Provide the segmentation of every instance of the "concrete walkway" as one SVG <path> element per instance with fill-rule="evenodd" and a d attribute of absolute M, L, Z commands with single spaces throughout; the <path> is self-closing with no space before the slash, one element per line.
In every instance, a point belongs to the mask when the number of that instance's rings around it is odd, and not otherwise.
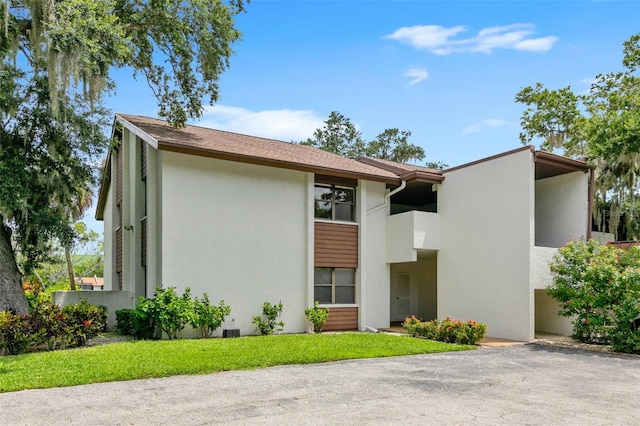
<path fill-rule="evenodd" d="M 535 345 L 519 345 L 463 352 L 349 361 L 302 366 L 294 365 L 251 371 L 228 372 L 201 376 L 187 376 L 0 394 L 0 425 L 68 424 L 73 425 L 190 425 L 194 424 L 361 425 L 394 424 L 413 425 L 488 424 L 569 425 L 640 424 L 638 397 L 640 393 L 640 358 L 611 355 Z"/>

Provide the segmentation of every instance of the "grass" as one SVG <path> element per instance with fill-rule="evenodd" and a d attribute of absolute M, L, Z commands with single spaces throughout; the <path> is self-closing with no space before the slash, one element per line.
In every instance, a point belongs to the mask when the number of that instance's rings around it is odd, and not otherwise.
<path fill-rule="evenodd" d="M 277 365 L 318 363 L 342 360 L 444 352 L 473 349 L 473 346 L 455 345 L 421 339 L 380 334 L 356 333 L 336 334 L 307 334 L 247 337 L 232 339 L 202 339 L 163 341 L 133 341 L 71 350 L 35 353 L 0 357 L 0 392 L 69 386 L 93 383 L 185 375 L 205 374 L 223 371 L 253 369 Z"/>

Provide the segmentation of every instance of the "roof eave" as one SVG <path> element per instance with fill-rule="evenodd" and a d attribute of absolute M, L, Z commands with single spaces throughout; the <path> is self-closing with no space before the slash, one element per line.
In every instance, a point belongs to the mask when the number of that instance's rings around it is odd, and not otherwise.
<path fill-rule="evenodd" d="M 150 144 L 153 148 L 158 149 L 159 145 L 158 140 L 121 116 L 116 114 L 115 118 L 115 122 L 121 123 L 125 127 L 131 132 L 135 135 L 139 137 L 146 142 Z"/>
<path fill-rule="evenodd" d="M 414 170 L 416 171 L 409 171 L 402 174 L 400 176 L 401 179 L 408 182 L 417 182 L 424 183 L 439 184 L 443 182 L 444 176 L 440 175 L 440 174 L 424 172 L 425 171 Z"/>
<path fill-rule="evenodd" d="M 443 169 L 443 173 L 455 171 L 486 162 L 491 161 L 496 159 L 514 154 L 519 152 L 528 150 L 534 153 L 535 151 L 535 147 L 531 145 L 526 146 L 520 147 L 515 149 L 504 152 L 491 156 L 484 158 L 471 162 L 460 165 L 444 170 Z"/>
<path fill-rule="evenodd" d="M 109 149 L 104 164 L 102 171 L 102 175 L 98 198 L 96 207 L 95 218 L 97 220 L 104 220 L 104 213 L 103 211 L 106 204 L 106 200 L 108 193 L 109 186 L 111 181 L 111 149 Z M 114 138 L 116 127 L 116 123 L 120 121 L 118 121 L 118 117 L 116 114 L 112 128 L 111 137 L 112 141 Z"/>
<path fill-rule="evenodd" d="M 111 157 L 110 152 L 107 156 L 103 170 L 100 189 L 97 203 L 95 216 L 96 220 L 104 220 L 104 209 L 106 204 L 106 200 L 111 180 L 110 176 L 111 164 Z"/>
<path fill-rule="evenodd" d="M 577 160 L 543 151 L 534 151 L 534 161 L 538 163 L 549 164 L 564 168 L 569 170 L 587 172 L 592 168 L 586 161 Z"/>

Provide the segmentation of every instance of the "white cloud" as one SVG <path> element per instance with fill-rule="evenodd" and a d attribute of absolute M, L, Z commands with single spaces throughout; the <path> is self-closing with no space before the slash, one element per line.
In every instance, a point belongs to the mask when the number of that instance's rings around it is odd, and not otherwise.
<path fill-rule="evenodd" d="M 457 26 L 449 28 L 433 25 L 406 27 L 400 28 L 393 33 L 384 37 L 413 46 L 417 49 L 426 50 L 438 55 L 445 55 L 453 53 L 466 53 L 481 52 L 489 54 L 495 49 L 508 49 L 535 52 L 544 52 L 550 50 L 558 39 L 555 35 L 538 38 L 529 38 L 536 27 L 532 24 L 512 24 L 506 26 L 490 27 L 480 30 L 475 37 L 454 39 L 458 34 L 467 31 L 466 26 Z"/>
<path fill-rule="evenodd" d="M 428 73 L 426 70 L 422 69 L 414 68 L 407 70 L 403 75 L 406 77 L 412 78 L 412 80 L 408 83 L 408 87 L 410 87 L 423 81 L 428 77 Z"/>
<path fill-rule="evenodd" d="M 392 34 L 385 37 L 412 45 L 419 49 L 434 50 L 449 43 L 449 39 L 457 34 L 466 30 L 465 26 L 458 26 L 449 28 L 433 25 L 422 26 L 404 27 L 397 30 Z"/>
<path fill-rule="evenodd" d="M 506 121 L 499 119 L 486 119 L 475 123 L 463 129 L 463 134 L 480 133 L 486 129 L 491 128 L 495 128 L 502 127 L 508 125 Z"/>
<path fill-rule="evenodd" d="M 313 132 L 324 125 L 324 119 L 317 116 L 313 111 L 305 110 L 298 111 L 285 109 L 279 110 L 252 111 L 239 107 L 214 105 L 206 108 L 201 120 L 191 124 L 223 130 L 286 141 L 300 141 L 312 136 Z"/>

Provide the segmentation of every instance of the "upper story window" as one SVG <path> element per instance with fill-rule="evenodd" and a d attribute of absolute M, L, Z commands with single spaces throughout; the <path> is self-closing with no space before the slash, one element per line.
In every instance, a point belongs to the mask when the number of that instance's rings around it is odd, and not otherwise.
<path fill-rule="evenodd" d="M 315 218 L 343 221 L 355 221 L 355 190 L 354 188 L 325 184 L 316 184 L 314 197 L 315 201 Z"/>

